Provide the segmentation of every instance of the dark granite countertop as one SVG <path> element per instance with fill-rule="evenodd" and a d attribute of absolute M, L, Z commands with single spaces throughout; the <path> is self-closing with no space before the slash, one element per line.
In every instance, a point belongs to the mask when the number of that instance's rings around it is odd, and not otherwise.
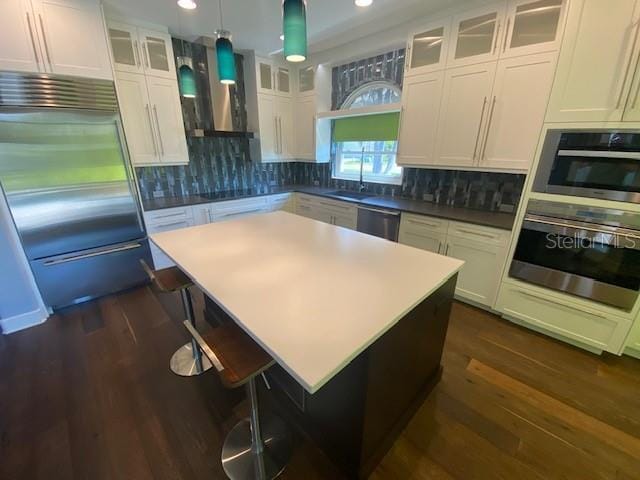
<path fill-rule="evenodd" d="M 292 192 L 298 192 L 341 200 L 365 206 L 383 208 L 435 217 L 507 230 L 512 230 L 515 219 L 515 213 L 508 213 L 487 211 L 462 207 L 445 206 L 430 202 L 399 197 L 376 195 L 359 200 L 335 195 L 336 188 L 325 188 L 302 185 L 287 185 L 289 186 L 273 187 L 266 191 L 261 191 L 252 189 L 174 197 L 166 197 L 149 200 L 143 200 L 143 209 L 147 211 L 222 201 Z"/>

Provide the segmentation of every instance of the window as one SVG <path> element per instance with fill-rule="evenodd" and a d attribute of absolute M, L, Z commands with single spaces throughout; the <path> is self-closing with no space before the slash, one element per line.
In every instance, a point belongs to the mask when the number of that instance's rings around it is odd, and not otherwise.
<path fill-rule="evenodd" d="M 397 143 L 397 131 L 398 113 L 384 113 L 359 117 L 351 117 L 336 121 L 334 125 L 334 145 L 335 159 L 333 167 L 333 178 L 359 181 L 362 161 L 363 180 L 368 182 L 400 184 L 402 180 L 402 168 L 396 165 Z M 386 82 L 371 82 L 353 92 L 344 102 L 341 109 L 348 110 L 400 102 L 401 91 L 396 85 Z"/>

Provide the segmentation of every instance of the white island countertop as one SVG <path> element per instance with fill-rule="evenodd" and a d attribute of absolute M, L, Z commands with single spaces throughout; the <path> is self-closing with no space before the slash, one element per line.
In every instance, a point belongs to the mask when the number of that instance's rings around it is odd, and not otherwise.
<path fill-rule="evenodd" d="M 274 212 L 151 235 L 151 240 L 164 252 L 213 300 L 222 308 L 287 371 L 310 393 L 314 393 L 418 304 L 450 279 L 464 265 L 461 261 L 284 212 Z"/>

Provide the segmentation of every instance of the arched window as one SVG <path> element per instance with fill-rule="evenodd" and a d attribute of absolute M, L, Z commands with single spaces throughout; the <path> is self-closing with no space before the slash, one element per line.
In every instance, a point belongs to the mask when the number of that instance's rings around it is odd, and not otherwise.
<path fill-rule="evenodd" d="M 402 168 L 396 165 L 397 140 L 387 140 L 383 141 L 338 141 L 334 142 L 335 160 L 333 167 L 333 178 L 359 181 L 362 162 L 363 180 L 368 182 L 398 184 L 402 182 Z M 366 84 L 353 91 L 344 101 L 340 109 L 347 110 L 370 107 L 385 104 L 399 103 L 401 99 L 401 89 L 391 82 L 375 81 Z"/>
<path fill-rule="evenodd" d="M 353 91 L 344 101 L 341 107 L 341 110 L 366 107 L 384 104 L 399 103 L 401 99 L 401 92 L 400 88 L 391 82 L 380 81 L 376 81 L 365 84 Z"/>

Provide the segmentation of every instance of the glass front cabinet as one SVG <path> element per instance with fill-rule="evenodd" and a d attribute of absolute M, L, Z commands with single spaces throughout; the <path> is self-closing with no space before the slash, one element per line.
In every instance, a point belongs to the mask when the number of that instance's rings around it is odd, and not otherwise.
<path fill-rule="evenodd" d="M 511 0 L 507 2 L 499 2 L 480 8 L 464 11 L 454 16 L 435 21 L 411 33 L 408 40 L 405 70 L 407 77 L 440 70 L 445 68 L 463 66 L 517 56 L 541 53 L 558 50 L 560 46 L 562 28 L 567 4 L 566 0 Z"/>
<path fill-rule="evenodd" d="M 136 73 L 144 73 L 148 75 L 170 79 L 176 79 L 175 66 L 170 34 L 163 32 L 145 29 L 123 23 L 109 22 L 108 31 L 113 54 L 115 70 L 119 72 Z"/>

